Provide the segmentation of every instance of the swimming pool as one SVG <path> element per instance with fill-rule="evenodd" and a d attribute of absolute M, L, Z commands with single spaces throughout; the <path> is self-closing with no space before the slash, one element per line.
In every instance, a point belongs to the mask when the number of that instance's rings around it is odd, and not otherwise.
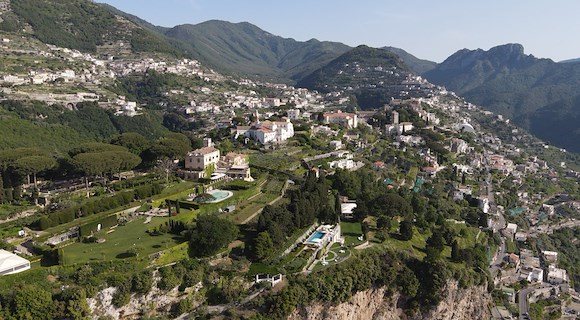
<path fill-rule="evenodd" d="M 198 200 L 200 203 L 217 203 L 229 198 L 233 195 L 233 192 L 231 191 L 217 189 L 215 190 L 209 191 L 206 193 L 212 196 L 210 199 Z"/>
<path fill-rule="evenodd" d="M 328 233 L 320 231 L 317 231 L 306 241 L 310 243 L 314 243 L 316 244 L 321 242 L 323 237 Z"/>

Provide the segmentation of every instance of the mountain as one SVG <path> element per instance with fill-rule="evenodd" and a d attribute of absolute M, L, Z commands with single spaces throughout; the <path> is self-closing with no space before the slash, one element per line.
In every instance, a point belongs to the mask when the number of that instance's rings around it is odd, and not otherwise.
<path fill-rule="evenodd" d="M 539 137 L 543 137 L 555 145 L 580 153 L 580 132 L 568 130 L 579 126 L 573 121 L 580 116 L 580 104 L 576 98 L 580 84 L 580 63 L 557 63 L 549 59 L 539 59 L 531 55 L 524 54 L 524 47 L 519 44 L 507 44 L 492 48 L 486 51 L 480 49 L 474 50 L 463 49 L 457 52 L 433 69 L 423 74 L 430 82 L 443 85 L 461 95 L 469 101 L 515 120 L 520 125 Z"/>
<path fill-rule="evenodd" d="M 32 36 L 45 43 L 67 48 L 76 49 L 84 52 L 110 54 L 153 52 L 175 55 L 183 54 L 162 37 L 113 12 L 102 6 L 86 0 L 18 0 L 9 2 L 8 10 L 2 13 L 1 31 L 19 33 L 25 36 Z"/>
<path fill-rule="evenodd" d="M 422 96 L 421 87 L 408 85 L 403 83 L 413 74 L 400 57 L 386 50 L 373 48 L 362 45 L 347 52 L 309 75 L 298 82 L 296 86 L 306 88 L 324 93 L 343 90 L 355 96 L 360 107 L 365 109 L 381 107 L 393 98 L 400 98 L 403 93 L 405 97 Z"/>
<path fill-rule="evenodd" d="M 433 69 L 437 66 L 437 63 L 432 61 L 420 59 L 402 49 L 394 47 L 387 46 L 380 48 L 388 51 L 393 53 L 399 56 L 412 71 L 418 74 L 422 74 Z"/>
<path fill-rule="evenodd" d="M 262 77 L 297 80 L 347 51 L 351 48 L 341 43 L 329 42 L 322 42 L 314 39 L 304 42 L 294 40 L 273 35 L 247 22 L 236 23 L 214 20 L 194 25 L 180 25 L 163 32 L 168 37 L 180 41 L 190 53 L 203 63 L 218 70 Z"/>
<path fill-rule="evenodd" d="M 576 58 L 574 59 L 569 59 L 558 62 L 560 63 L 576 63 L 580 62 L 580 58 Z"/>

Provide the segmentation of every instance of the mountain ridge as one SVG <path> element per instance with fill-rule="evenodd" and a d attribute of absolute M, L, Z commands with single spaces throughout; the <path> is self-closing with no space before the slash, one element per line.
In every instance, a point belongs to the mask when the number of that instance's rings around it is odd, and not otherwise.
<path fill-rule="evenodd" d="M 572 63 L 558 63 L 548 59 L 541 59 L 524 53 L 524 47 L 519 44 L 508 44 L 494 47 L 486 51 L 481 49 L 473 50 L 463 49 L 456 52 L 435 68 L 423 74 L 430 82 L 447 87 L 474 103 L 515 120 L 520 125 L 539 137 L 551 137 L 548 141 L 562 147 L 579 152 L 580 145 L 571 141 L 580 141 L 580 133 L 570 132 L 563 129 L 573 127 L 575 123 L 567 123 L 580 116 L 580 102 L 572 106 L 568 101 L 565 114 L 562 108 L 563 99 L 577 95 L 577 89 L 580 84 L 580 64 Z M 558 134 L 548 134 L 541 122 L 528 120 L 537 118 L 533 114 L 539 110 L 544 110 L 540 113 L 550 117 L 543 120 L 550 122 L 561 118 L 560 126 L 552 126 Z M 573 134 L 573 139 L 561 138 L 569 134 Z"/>

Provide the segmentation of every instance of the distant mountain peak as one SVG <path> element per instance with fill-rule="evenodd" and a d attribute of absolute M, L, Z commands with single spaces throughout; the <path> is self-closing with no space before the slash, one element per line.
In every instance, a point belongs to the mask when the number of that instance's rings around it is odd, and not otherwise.
<path fill-rule="evenodd" d="M 580 133 L 568 128 L 576 128 L 580 117 L 580 99 L 565 100 L 577 96 L 580 83 L 580 63 L 556 63 L 549 59 L 541 59 L 525 53 L 522 44 L 510 43 L 484 50 L 480 49 L 474 50 L 463 49 L 456 52 L 435 68 L 424 74 L 430 82 L 444 86 L 463 96 L 469 101 L 508 117 L 540 137 L 554 144 L 576 152 L 580 151 Z"/>

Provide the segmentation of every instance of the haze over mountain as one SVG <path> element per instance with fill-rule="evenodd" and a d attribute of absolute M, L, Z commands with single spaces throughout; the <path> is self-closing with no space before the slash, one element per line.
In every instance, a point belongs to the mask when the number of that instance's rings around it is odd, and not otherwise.
<path fill-rule="evenodd" d="M 577 152 L 580 151 L 580 132 L 578 128 L 580 113 L 580 106 L 574 98 L 578 95 L 578 88 L 580 84 L 580 63 L 557 63 L 549 59 L 540 59 L 524 54 L 524 47 L 519 44 L 507 44 L 492 48 L 488 51 L 463 49 L 457 52 L 433 69 L 425 73 L 426 78 L 433 83 L 443 85 L 463 96 L 470 101 L 512 119 L 537 136 L 557 145 Z"/>

